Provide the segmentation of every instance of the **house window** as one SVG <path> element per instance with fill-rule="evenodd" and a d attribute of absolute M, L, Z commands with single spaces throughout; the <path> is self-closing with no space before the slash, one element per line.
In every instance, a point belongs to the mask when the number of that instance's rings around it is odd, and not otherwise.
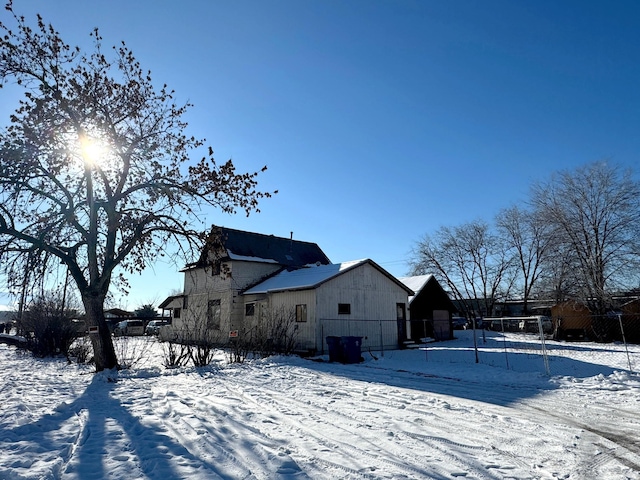
<path fill-rule="evenodd" d="M 351 314 L 351 308 L 350 304 L 346 303 L 339 303 L 338 306 L 338 314 L 342 314 L 347 315 Z"/>
<path fill-rule="evenodd" d="M 305 304 L 298 304 L 300 305 L 296 305 L 296 322 L 306 322 L 307 320 L 307 305 Z"/>
<path fill-rule="evenodd" d="M 220 260 L 213 262 L 211 266 L 212 268 L 212 276 L 214 276 L 219 275 L 221 270 L 220 267 Z"/>
<path fill-rule="evenodd" d="M 245 304 L 245 316 L 254 316 L 255 314 L 255 303 L 249 303 Z"/>
<path fill-rule="evenodd" d="M 173 318 L 180 318 L 181 312 L 181 308 L 174 308 L 173 311 Z"/>
<path fill-rule="evenodd" d="M 219 330 L 221 325 L 221 314 L 220 299 L 213 300 L 209 300 L 208 304 L 207 313 L 207 326 L 212 329 Z"/>
<path fill-rule="evenodd" d="M 186 294 L 183 298 L 183 309 L 185 309 L 185 311 L 188 307 L 188 297 Z"/>

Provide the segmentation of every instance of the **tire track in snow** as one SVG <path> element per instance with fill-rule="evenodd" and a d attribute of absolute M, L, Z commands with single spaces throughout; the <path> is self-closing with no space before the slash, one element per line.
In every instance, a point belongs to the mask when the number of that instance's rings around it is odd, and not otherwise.
<path fill-rule="evenodd" d="M 567 422 L 562 416 L 553 428 L 541 417 L 558 408 L 558 400 L 553 400 L 556 389 L 534 388 L 530 386 L 488 385 L 481 382 L 469 382 L 459 386 L 459 382 L 441 377 L 398 371 L 404 389 L 414 388 L 421 393 L 427 393 L 435 398 L 448 400 L 442 403 L 449 409 L 452 398 L 458 398 L 458 403 L 463 406 L 459 422 L 447 412 L 446 421 L 435 421 L 432 411 L 429 420 L 429 429 L 437 424 L 443 432 L 458 428 L 470 435 L 472 433 L 482 444 L 483 433 L 481 428 L 489 424 L 494 431 L 492 437 L 505 439 L 510 451 L 487 442 L 494 451 L 486 456 L 492 460 L 496 459 L 495 464 L 487 463 L 487 467 L 498 468 L 507 460 L 508 466 L 516 465 L 536 476 L 541 474 L 542 463 L 551 476 L 577 468 L 596 459 L 590 446 L 583 444 L 571 446 L 572 438 L 577 437 L 584 425 Z M 425 411 L 411 406 L 412 402 L 391 391 L 385 390 L 384 395 L 377 395 L 377 406 L 386 409 L 389 405 L 425 416 Z M 553 444 L 560 452 L 558 458 L 551 462 L 535 452 L 535 444 Z M 627 458 L 608 454 L 597 456 L 598 461 L 606 466 L 615 461 L 634 470 L 634 464 Z M 436 391 L 442 390 L 444 384 L 451 395 L 430 392 L 425 385 L 425 376 L 436 386 Z M 323 378 L 331 378 L 335 382 L 338 377 L 322 372 L 314 371 L 313 378 L 319 383 L 324 383 Z M 464 394 L 469 388 L 474 389 L 476 399 L 486 395 L 488 403 L 466 398 Z M 534 412 L 522 405 L 528 403 L 541 403 L 547 406 L 543 411 Z M 473 409 L 479 421 L 468 421 L 469 409 Z M 521 389 L 525 393 L 521 397 L 527 400 L 513 402 Z M 376 395 L 370 389 L 368 401 L 374 404 Z M 530 443 L 522 440 L 531 438 L 531 431 L 538 432 Z M 504 424 L 490 422 L 493 417 L 504 420 Z M 357 379 L 362 379 L 367 377 L 358 371 Z M 528 435 L 513 435 L 513 431 L 520 431 Z M 455 397 L 457 388 L 462 389 L 459 397 Z M 551 394 L 552 400 L 540 400 Z M 530 429 L 532 423 L 540 427 Z M 604 407 L 598 407 L 605 413 Z M 563 445 L 570 445 L 562 450 Z M 474 425 L 483 426 L 477 429 Z M 380 379 L 372 379 L 372 383 Z"/>
<path fill-rule="evenodd" d="M 470 407 L 465 408 L 461 407 L 452 408 L 450 402 L 434 398 L 430 399 L 441 404 L 434 409 L 427 410 L 411 407 L 415 403 L 420 403 L 424 396 L 428 397 L 432 394 L 427 393 L 413 394 L 412 402 L 406 399 L 406 392 L 395 390 L 384 394 L 368 393 L 367 402 L 386 408 L 389 404 L 396 403 L 405 411 L 417 414 L 427 427 L 441 431 L 442 435 L 438 436 L 406 431 L 400 433 L 429 444 L 432 447 L 451 457 L 451 449 L 444 449 L 443 445 L 463 450 L 465 454 L 463 464 L 469 466 L 465 456 L 471 456 L 482 458 L 483 467 L 487 469 L 505 469 L 511 471 L 515 467 L 520 468 L 527 472 L 531 472 L 531 465 L 521 460 L 517 455 L 500 449 L 492 444 L 496 434 L 488 436 L 485 429 L 476 428 L 472 425 L 479 423 L 486 425 L 486 420 L 470 422 L 467 415 L 486 417 L 484 411 L 477 411 Z M 465 444 L 450 440 L 445 436 L 456 430 L 465 431 L 465 438 L 474 445 Z M 444 408 L 449 412 L 453 409 L 459 409 L 461 414 L 459 422 L 448 413 L 447 419 L 441 419 L 437 412 Z M 504 438 L 506 434 L 506 429 L 498 433 L 497 438 Z M 470 465 L 471 470 L 478 467 L 475 465 Z M 372 396 L 380 398 L 373 401 Z M 504 458 L 509 459 L 506 466 Z M 523 474 L 528 477 L 527 473 Z"/>
<path fill-rule="evenodd" d="M 535 471 L 535 463 L 533 459 L 529 462 L 523 461 L 520 454 L 507 451 L 498 447 L 495 443 L 495 438 L 509 438 L 511 431 L 514 427 L 513 421 L 495 431 L 498 426 L 492 420 L 498 417 L 507 418 L 517 416 L 517 412 L 509 407 L 502 407 L 482 404 L 482 408 L 477 408 L 478 402 L 473 400 L 459 399 L 459 405 L 452 405 L 453 397 L 425 391 L 423 381 L 416 392 L 411 393 L 412 399 L 407 400 L 407 391 L 412 390 L 408 386 L 406 391 L 397 388 L 380 394 L 374 391 L 367 391 L 367 402 L 382 408 L 387 408 L 391 406 L 419 415 L 430 429 L 434 428 L 442 432 L 441 436 L 428 436 L 420 434 L 404 433 L 417 438 L 428 438 L 434 442 L 441 440 L 446 444 L 462 447 L 471 451 L 479 449 L 483 452 L 482 457 L 486 457 L 485 467 L 495 469 L 503 468 L 511 471 L 515 466 L 527 472 Z M 477 447 L 453 442 L 447 439 L 446 435 L 455 430 L 465 432 L 465 437 L 474 444 L 482 446 Z M 430 410 L 412 407 L 416 404 L 427 404 L 433 406 Z M 450 411 L 455 409 L 460 410 L 460 417 L 451 416 Z M 443 409 L 447 410 L 446 418 L 442 418 L 438 415 L 438 411 Z M 525 421 L 523 426 L 524 430 L 529 433 L 529 422 Z M 493 429 L 491 435 L 487 435 L 487 425 L 491 425 Z M 412 372 L 398 372 L 406 373 L 411 377 L 417 376 Z M 474 421 L 469 421 L 468 415 L 474 415 Z M 322 373 L 327 379 L 330 375 Z M 482 424 L 482 428 L 473 427 Z M 530 449 L 527 445 L 522 449 Z M 544 434 L 541 439 L 548 436 Z"/>
<path fill-rule="evenodd" d="M 457 465 L 456 474 L 467 474 L 471 472 L 482 478 L 502 478 L 487 474 L 486 469 L 500 468 L 503 463 L 476 461 L 470 461 L 468 457 L 481 453 L 495 456 L 497 450 L 483 446 L 471 446 L 453 442 L 441 437 L 413 435 L 402 428 L 398 433 L 383 440 L 384 437 L 377 436 L 375 447 L 381 448 L 380 443 L 384 440 L 387 459 L 358 449 L 354 452 L 392 465 L 397 468 L 407 469 L 407 464 L 423 457 L 423 451 L 437 451 L 441 456 L 445 456 L 447 465 Z M 279 404 L 275 407 L 280 413 L 286 413 L 291 407 L 291 403 L 296 403 L 308 416 L 312 405 L 315 410 L 313 416 L 316 422 L 324 422 L 333 426 L 337 425 L 349 435 L 371 441 L 360 434 L 362 426 L 376 430 L 381 430 L 371 425 L 371 417 L 363 418 L 358 412 L 359 405 L 355 404 L 350 416 L 339 415 L 330 409 L 332 398 L 326 406 L 307 399 L 303 400 L 290 397 L 282 400 L 282 392 L 287 390 L 284 386 L 279 390 L 268 389 L 263 384 L 254 382 L 251 387 L 259 392 L 255 395 L 262 400 L 252 400 L 264 408 L 265 400 L 262 396 L 267 395 L 266 401 Z M 336 377 L 321 375 L 332 385 L 321 384 L 315 392 L 310 392 L 310 398 L 317 398 L 318 391 L 333 389 L 338 391 L 340 386 L 336 386 Z M 411 468 L 412 473 L 424 475 L 424 466 L 416 465 Z M 450 476 L 451 471 L 440 469 L 429 474 Z M 453 446 L 463 452 L 455 453 L 442 445 Z M 402 433 L 413 440 L 410 446 L 402 438 Z M 236 388 L 243 388 L 246 396 L 247 381 L 243 381 L 242 386 L 236 384 Z M 387 457 L 404 458 L 405 463 L 400 463 Z M 521 462 L 518 466 L 530 472 L 529 466 Z M 421 453 L 416 455 L 407 455 L 408 450 Z M 514 464 L 512 456 L 507 455 L 510 460 L 509 464 Z M 525 473 L 524 478 L 530 477 L 530 473 Z M 511 465 L 505 467 L 505 469 L 514 469 Z M 345 447 L 353 449 L 350 444 Z M 355 420 L 356 426 L 351 426 Z M 336 440 L 330 437 L 331 442 Z M 345 397 L 352 396 L 347 393 Z M 321 376 L 316 376 L 317 381 Z M 414 442 L 419 441 L 419 446 Z"/>
<path fill-rule="evenodd" d="M 485 384 L 478 383 L 472 387 L 484 392 L 492 403 L 503 401 L 511 404 L 504 408 L 511 410 L 511 415 L 516 416 L 521 420 L 526 420 L 543 425 L 539 417 L 543 415 L 558 420 L 567 432 L 571 429 L 588 431 L 600 437 L 600 441 L 616 445 L 635 454 L 640 453 L 640 440 L 638 436 L 640 429 L 640 423 L 632 411 L 609 405 L 593 405 L 589 403 L 584 405 L 577 399 L 570 399 L 562 401 L 544 399 L 547 392 L 553 399 L 555 394 L 562 394 L 562 390 L 540 390 L 538 395 L 515 402 L 506 402 L 512 396 L 499 392 L 505 385 L 493 386 L 489 390 Z M 640 471 L 640 458 L 629 459 L 627 455 L 620 455 L 617 450 L 601 446 L 606 450 L 595 457 L 591 453 L 578 450 L 575 453 L 578 458 L 587 458 L 586 467 L 581 461 L 576 462 L 581 471 L 587 471 L 588 465 L 597 461 L 598 465 L 607 466 L 608 463 L 617 462 L 637 472 Z M 409 378 L 423 376 L 438 384 L 449 379 L 435 375 L 401 371 L 398 373 L 406 373 Z M 448 386 L 453 396 L 456 390 L 456 383 L 452 381 L 452 386 Z M 503 451 L 522 464 L 518 456 Z M 563 404 L 566 409 L 555 414 Z M 612 421 L 603 423 L 602 416 Z M 475 399 L 467 401 L 471 403 L 476 403 Z M 485 404 L 482 410 L 487 411 Z M 625 434 L 620 434 L 621 428 Z M 628 437 L 636 439 L 630 441 Z M 524 387 L 531 390 L 530 386 Z M 596 428 L 591 423 L 596 423 Z"/>
<path fill-rule="evenodd" d="M 598 475 L 594 476 L 594 471 L 598 472 L 610 463 L 618 462 L 637 473 L 640 479 L 640 446 L 637 439 L 633 441 L 623 434 L 606 431 L 596 426 L 590 425 L 579 419 L 565 414 L 549 411 L 550 405 L 546 408 L 532 405 L 528 405 L 524 407 L 539 412 L 573 427 L 586 431 L 597 438 L 588 442 L 588 445 L 598 447 L 603 450 L 594 455 L 587 453 L 585 463 L 579 466 L 580 478 L 603 478 Z M 636 437 L 638 430 L 634 429 L 632 435 Z M 619 454 L 618 449 L 626 451 Z M 622 417 L 619 422 L 625 423 Z M 635 422 L 635 418 L 627 420 Z M 597 419 L 590 417 L 596 423 Z"/>
<path fill-rule="evenodd" d="M 483 410 L 478 410 L 471 406 L 467 408 L 458 408 L 461 412 L 459 422 L 449 414 L 444 418 L 439 417 L 438 410 L 444 408 L 451 411 L 450 402 L 439 401 L 443 405 L 438 405 L 432 410 L 424 410 L 406 406 L 405 411 L 425 416 L 425 422 L 430 429 L 437 429 L 444 435 L 456 430 L 465 432 L 465 438 L 479 446 L 472 446 L 451 441 L 445 437 L 404 432 L 405 434 L 420 438 L 428 439 L 472 450 L 481 450 L 488 458 L 486 462 L 487 468 L 501 468 L 500 465 L 504 464 L 504 458 L 508 459 L 510 464 L 515 463 L 518 467 L 526 471 L 531 471 L 533 461 L 529 463 L 522 460 L 519 455 L 507 451 L 498 447 L 495 443 L 496 438 L 508 438 L 513 427 L 511 423 L 500 428 L 492 421 L 497 417 L 508 418 L 507 414 L 514 415 L 512 411 L 502 412 L 500 416 L 494 413 L 488 414 Z M 387 405 L 386 401 L 368 399 L 371 403 L 383 406 Z M 467 415 L 473 415 L 479 419 L 470 422 Z M 493 434 L 487 435 L 487 425 L 491 425 Z M 385 398 L 388 403 L 388 396 L 376 395 L 381 398 Z M 476 428 L 476 424 L 481 424 L 484 428 Z M 511 464 L 504 467 L 512 469 Z"/>
<path fill-rule="evenodd" d="M 194 398 L 184 392 L 179 395 L 171 390 L 160 396 L 154 395 L 152 401 L 153 409 L 161 420 L 164 427 L 196 458 L 209 459 L 203 462 L 212 473 L 226 479 L 230 474 L 239 478 L 252 478 L 252 468 L 257 469 L 257 465 L 252 464 L 250 459 L 241 460 L 231 451 L 223 447 L 223 442 L 211 442 L 211 438 L 219 438 L 219 432 L 215 432 L 215 426 L 211 428 L 211 411 L 206 417 L 201 418 L 194 415 L 194 409 L 201 397 Z M 220 413 L 220 411 L 214 412 L 213 418 Z"/>
<path fill-rule="evenodd" d="M 271 418 L 263 422 L 268 426 L 271 422 L 279 427 L 275 430 L 280 432 L 284 423 L 291 435 L 300 438 L 300 442 L 289 442 L 301 445 L 308 444 L 310 437 L 318 445 L 305 454 L 314 461 L 357 475 L 363 478 L 385 478 L 390 471 L 411 478 L 427 478 L 433 476 L 448 476 L 446 471 L 425 472 L 424 468 L 410 465 L 387 458 L 380 457 L 380 453 L 373 453 L 350 444 L 348 439 L 356 436 L 354 432 L 345 428 L 344 424 L 345 418 L 333 414 L 333 420 L 326 418 L 332 416 L 325 408 L 303 402 L 291 397 L 282 398 L 283 392 L 267 388 L 262 384 L 254 384 L 250 386 L 252 391 L 247 391 L 247 382 L 237 383 L 231 386 L 229 379 L 225 379 L 225 385 L 233 393 L 261 409 L 261 414 Z M 363 457 L 370 459 L 375 465 L 365 467 L 353 468 L 344 463 L 337 463 L 334 458 L 338 453 L 344 457 L 345 462 L 352 463 Z M 314 422 L 312 427 L 294 418 L 298 416 L 297 410 L 290 408 L 293 403 L 305 410 L 305 415 Z M 344 441 L 328 432 L 342 431 L 346 433 Z M 312 451 L 318 449 L 331 455 L 331 461 Z M 373 450 L 380 450 L 380 446 L 373 443 L 365 437 L 357 436 L 371 444 Z M 386 473 L 381 477 L 374 473 L 379 470 Z M 396 470 L 390 470 L 380 465 L 381 462 L 388 467 L 392 467 Z M 310 407 L 314 407 L 316 412 L 309 412 Z M 364 442 L 354 442 L 359 445 Z"/>

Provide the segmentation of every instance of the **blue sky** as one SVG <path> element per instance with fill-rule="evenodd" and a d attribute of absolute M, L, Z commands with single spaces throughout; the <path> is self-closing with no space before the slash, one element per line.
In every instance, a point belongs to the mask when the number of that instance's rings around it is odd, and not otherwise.
<path fill-rule="evenodd" d="M 14 0 L 15 9 L 28 17 L 40 13 L 59 30 L 67 42 L 89 47 L 89 31 L 98 26 L 107 46 L 124 40 L 157 84 L 167 83 L 181 100 L 195 105 L 188 115 L 191 134 L 206 138 L 221 162 L 231 157 L 240 171 L 269 167 L 259 180 L 262 190 L 279 190 L 279 194 L 261 204 L 261 212 L 248 218 L 211 211 L 206 214 L 207 223 L 287 237 L 318 243 L 334 263 L 369 257 L 395 275 L 406 275 L 410 250 L 421 237 L 443 225 L 454 225 L 479 218 L 490 221 L 500 209 L 525 200 L 531 182 L 548 177 L 553 172 L 604 158 L 635 169 L 640 156 L 640 4 L 632 1 L 453 1 L 367 0 L 186 1 L 142 0 L 132 1 Z M 182 276 L 175 266 L 160 264 L 140 277 L 132 277 L 133 294 L 114 303 L 130 310 L 150 301 L 161 302 L 170 291 L 182 288 Z M 4 125 L 15 100 L 8 91 L 1 91 L 0 123 Z"/>

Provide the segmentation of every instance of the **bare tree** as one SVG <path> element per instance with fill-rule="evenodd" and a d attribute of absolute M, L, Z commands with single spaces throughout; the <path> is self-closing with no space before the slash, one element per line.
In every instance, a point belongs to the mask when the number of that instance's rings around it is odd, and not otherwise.
<path fill-rule="evenodd" d="M 98 334 L 91 334 L 97 371 L 117 367 L 118 361 L 104 317 L 104 302 L 113 281 L 124 280 L 124 273 L 141 271 L 158 257 L 175 253 L 167 250 L 181 242 L 183 253 L 199 251 L 205 236 L 197 215 L 203 205 L 211 205 L 229 213 L 257 211 L 258 200 L 271 194 L 257 191 L 257 173 L 237 173 L 231 160 L 217 165 L 211 147 L 198 162 L 191 161 L 190 154 L 204 147 L 203 141 L 186 135 L 187 123 L 182 119 L 190 105 L 177 105 L 170 90 L 165 85 L 158 90 L 124 43 L 107 54 L 102 50 L 102 40 L 97 29 L 93 31 L 94 50 L 88 55 L 64 43 L 57 31 L 39 16 L 35 27 L 31 28 L 23 17 L 16 16 L 10 2 L 7 7 L 14 30 L 0 21 L 0 83 L 14 82 L 25 93 L 7 128 L 0 133 L 0 263 L 11 281 L 21 282 L 27 258 L 35 259 L 41 273 L 63 264 L 78 288 L 84 306 L 88 325 L 98 327 Z"/>
<path fill-rule="evenodd" d="M 553 233 L 563 246 L 562 252 L 571 257 L 578 290 L 578 299 L 587 305 L 593 313 L 603 314 L 612 307 L 611 296 L 616 290 L 637 285 L 638 267 L 640 263 L 640 183 L 632 177 L 632 171 L 623 171 L 618 167 L 605 162 L 590 163 L 573 171 L 563 171 L 553 175 L 549 181 L 536 184 L 533 189 L 532 203 L 553 229 Z"/>
<path fill-rule="evenodd" d="M 575 274 L 577 267 L 574 256 L 568 246 L 554 239 L 548 246 L 543 259 L 542 272 L 536 282 L 534 287 L 535 293 L 539 298 L 550 299 L 557 303 L 565 301 L 569 299 L 574 299 L 579 297 L 579 291 L 577 279 Z M 548 233 L 553 237 L 553 230 Z"/>
<path fill-rule="evenodd" d="M 553 242 L 551 230 L 546 222 L 534 212 L 527 211 L 515 206 L 503 210 L 496 216 L 496 224 L 502 240 L 511 251 L 517 268 L 523 303 L 524 312 L 528 313 L 528 304 L 535 286 L 543 273 L 543 266 Z"/>
<path fill-rule="evenodd" d="M 482 313 L 491 314 L 496 302 L 507 296 L 513 282 L 512 261 L 499 239 L 490 230 L 489 225 L 482 221 L 475 221 L 455 227 L 442 227 L 432 236 L 426 236 L 419 242 L 414 250 L 412 265 L 414 275 L 431 273 L 447 288 L 463 310 L 463 314 L 470 318 Z"/>

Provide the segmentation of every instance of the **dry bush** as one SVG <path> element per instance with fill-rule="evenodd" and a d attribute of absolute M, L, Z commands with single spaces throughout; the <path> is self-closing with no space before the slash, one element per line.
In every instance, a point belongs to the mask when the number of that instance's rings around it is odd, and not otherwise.
<path fill-rule="evenodd" d="M 70 363 L 72 358 L 79 364 L 85 364 L 91 359 L 93 354 L 93 350 L 91 342 L 87 336 L 81 336 L 73 343 L 68 352 L 67 358 Z"/>
<path fill-rule="evenodd" d="M 190 357 L 190 346 L 186 344 L 176 342 L 171 340 L 164 343 L 163 348 L 163 356 L 164 360 L 163 363 L 166 368 L 176 368 L 188 365 Z"/>
<path fill-rule="evenodd" d="M 68 310 L 62 311 L 61 304 L 54 295 L 46 295 L 35 300 L 23 313 L 16 325 L 18 332 L 27 338 L 26 348 L 32 352 L 35 356 L 42 357 L 61 355 L 68 357 L 69 349 L 80 333 L 76 325 L 72 320 L 73 312 Z"/>
<path fill-rule="evenodd" d="M 148 337 L 116 336 L 112 338 L 119 363 L 119 368 L 124 369 L 128 369 L 137 366 L 143 366 L 148 359 L 151 349 L 151 345 L 154 339 Z"/>

